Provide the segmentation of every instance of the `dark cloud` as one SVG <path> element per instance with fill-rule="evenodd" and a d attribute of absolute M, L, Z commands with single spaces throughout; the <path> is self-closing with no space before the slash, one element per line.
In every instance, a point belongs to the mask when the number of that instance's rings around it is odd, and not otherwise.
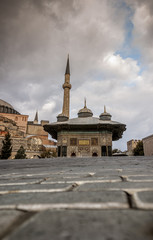
<path fill-rule="evenodd" d="M 73 117 L 76 117 L 77 111 L 83 107 L 83 100 L 86 96 L 88 105 L 97 117 L 103 110 L 103 105 L 106 104 L 116 120 L 121 121 L 128 124 L 130 131 L 124 140 L 124 147 L 127 138 L 135 138 L 131 135 L 135 125 L 134 118 L 130 119 L 129 114 L 130 110 L 134 116 L 140 116 L 139 114 L 143 112 L 141 106 L 137 107 L 138 101 L 133 105 L 135 97 L 140 98 L 139 95 L 143 93 L 144 83 L 151 89 L 152 85 L 151 77 L 153 72 L 139 76 L 141 69 L 137 61 L 131 58 L 125 59 L 121 56 L 115 54 L 126 41 L 126 29 L 127 15 L 129 21 L 129 7 L 133 8 L 133 15 L 130 20 L 133 21 L 134 29 L 132 33 L 136 44 L 144 55 L 143 51 L 149 44 L 149 49 L 146 55 L 152 56 L 150 48 L 152 39 L 152 25 L 148 23 L 146 27 L 148 35 L 144 38 L 138 30 L 140 19 L 138 14 L 137 22 L 134 22 L 134 17 L 137 17 L 137 11 L 145 2 L 147 10 L 152 11 L 152 1 L 137 1 L 126 0 L 126 7 L 123 0 L 94 0 L 1 0 L 0 3 L 0 37 L 0 98 L 9 102 L 20 112 L 30 115 L 30 120 L 34 117 L 36 109 L 38 109 L 40 118 L 48 119 L 51 121 L 55 121 L 57 114 L 61 112 L 62 107 L 63 93 L 62 85 L 64 80 L 64 76 L 67 54 L 70 53 L 71 84 L 72 82 L 71 99 L 71 112 Z M 151 92 L 145 96 L 141 102 L 144 108 L 151 98 Z M 127 103 L 127 99 L 131 99 L 129 106 Z M 138 33 L 139 39 L 134 36 Z M 142 121 L 139 122 L 141 127 Z M 137 3 L 137 7 L 133 3 Z M 144 130 L 147 134 L 148 130 Z"/>

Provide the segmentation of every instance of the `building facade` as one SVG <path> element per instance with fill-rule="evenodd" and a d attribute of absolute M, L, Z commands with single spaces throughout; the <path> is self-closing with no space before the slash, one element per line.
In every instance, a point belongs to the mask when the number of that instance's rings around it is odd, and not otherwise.
<path fill-rule="evenodd" d="M 12 105 L 3 100 L 0 100 L 0 150 L 1 152 L 2 142 L 7 132 L 11 133 L 12 145 L 12 152 L 11 159 L 12 157 L 13 159 L 20 146 L 23 146 L 26 150 L 26 152 L 27 158 L 31 158 L 40 156 L 42 152 L 46 149 L 50 149 L 50 151 L 55 152 L 56 150 L 56 142 L 53 141 L 48 139 L 48 133 L 43 129 L 43 125 L 49 123 L 49 121 L 46 121 L 42 120 L 39 125 L 38 118 L 38 112 L 36 112 L 36 115 L 34 121 L 28 121 L 28 115 L 24 115 L 15 110 Z"/>
<path fill-rule="evenodd" d="M 57 116 L 57 122 L 50 124 L 44 125 L 44 130 L 48 132 L 53 138 L 57 140 L 58 152 L 58 157 L 69 157 L 74 156 L 78 157 L 103 156 L 112 156 L 112 142 L 121 138 L 123 133 L 126 129 L 126 125 L 115 121 L 111 121 L 111 115 L 106 112 L 106 108 L 104 106 L 104 113 L 100 114 L 99 118 L 93 117 L 93 114 L 91 110 L 87 108 L 86 102 L 85 100 L 84 106 L 78 113 L 78 118 L 69 119 L 70 92 L 71 86 L 70 81 L 70 77 L 69 56 L 68 56 L 65 74 L 65 81 L 63 85 L 64 93 L 64 97 L 63 104 L 62 113 Z"/>
<path fill-rule="evenodd" d="M 132 139 L 127 142 L 127 147 L 128 155 L 131 156 L 133 155 L 133 150 L 136 148 L 137 144 L 140 140 L 136 140 Z"/>
<path fill-rule="evenodd" d="M 153 156 L 153 135 L 151 135 L 147 137 L 142 139 L 143 143 L 144 153 L 145 156 Z"/>

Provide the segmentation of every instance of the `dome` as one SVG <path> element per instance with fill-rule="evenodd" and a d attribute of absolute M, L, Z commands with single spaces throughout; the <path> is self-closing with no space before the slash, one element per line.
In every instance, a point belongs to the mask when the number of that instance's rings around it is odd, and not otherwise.
<path fill-rule="evenodd" d="M 1 99 L 0 100 L 0 113 L 4 113 L 15 114 L 21 114 L 15 110 L 12 105 Z"/>
<path fill-rule="evenodd" d="M 102 120 L 106 121 L 111 120 L 111 116 L 112 118 L 111 114 L 106 112 L 106 108 L 104 105 L 104 112 L 99 116 L 100 120 Z"/>
<path fill-rule="evenodd" d="M 91 110 L 87 108 L 86 104 L 86 100 L 85 99 L 85 104 L 83 109 L 79 110 L 78 115 L 78 117 L 92 117 L 93 115 L 93 114 Z"/>
<path fill-rule="evenodd" d="M 0 105 L 3 106 L 13 109 L 14 109 L 12 105 L 11 105 L 5 101 L 1 99 L 0 100 Z"/>

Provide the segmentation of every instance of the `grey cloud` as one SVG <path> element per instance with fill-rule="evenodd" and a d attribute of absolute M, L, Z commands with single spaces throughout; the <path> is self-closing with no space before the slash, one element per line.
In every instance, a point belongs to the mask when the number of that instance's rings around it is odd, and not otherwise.
<path fill-rule="evenodd" d="M 116 112 L 115 118 L 119 121 L 123 119 L 126 124 L 126 118 L 123 109 L 126 102 L 129 96 L 133 99 L 134 93 L 130 96 L 130 91 L 127 91 L 126 100 L 124 97 L 119 99 L 115 96 L 120 94 L 123 90 L 124 84 L 133 79 L 135 85 L 138 73 L 131 68 L 125 74 L 120 69 L 125 67 L 119 64 L 118 70 L 110 66 L 107 67 L 99 64 L 107 55 L 115 53 L 122 45 L 125 39 L 125 26 L 128 9 L 123 6 L 121 0 L 114 1 L 98 0 L 29 0 L 1 0 L 0 5 L 0 44 L 0 84 L 1 82 L 0 94 L 1 98 L 11 103 L 20 112 L 25 113 L 30 115 L 32 120 L 37 108 L 40 113 L 40 118 L 55 120 L 57 114 L 61 112 L 62 106 L 63 94 L 62 83 L 63 85 L 67 53 L 70 53 L 71 83 L 72 83 L 71 98 L 71 109 L 72 113 L 76 113 L 83 105 L 83 100 L 86 95 L 87 99 L 87 103 L 97 116 L 103 111 L 103 106 L 105 102 L 109 109 L 120 108 L 121 112 Z M 43 107 L 49 102 L 55 103 L 54 107 L 45 111 Z M 134 121 L 131 123 L 128 118 L 129 126 L 135 125 Z M 133 135 L 131 130 L 128 136 Z M 147 101 L 151 100 L 149 95 Z M 139 96 L 139 90 L 136 95 Z M 139 110 L 141 113 L 141 106 Z"/>

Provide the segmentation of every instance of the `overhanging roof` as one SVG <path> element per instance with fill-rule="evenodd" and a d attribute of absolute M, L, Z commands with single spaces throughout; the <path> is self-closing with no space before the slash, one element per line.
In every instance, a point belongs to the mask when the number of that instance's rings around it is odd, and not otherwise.
<path fill-rule="evenodd" d="M 69 119 L 68 121 L 60 122 L 56 122 L 49 124 L 44 125 L 44 130 L 48 132 L 54 139 L 57 139 L 57 133 L 61 131 L 85 131 L 89 131 L 87 132 L 94 131 L 108 131 L 112 132 L 112 135 L 113 141 L 117 140 L 122 137 L 123 132 L 126 130 L 126 125 L 115 121 L 107 120 L 105 121 L 95 117 L 86 117 L 84 118 L 77 118 Z"/>

